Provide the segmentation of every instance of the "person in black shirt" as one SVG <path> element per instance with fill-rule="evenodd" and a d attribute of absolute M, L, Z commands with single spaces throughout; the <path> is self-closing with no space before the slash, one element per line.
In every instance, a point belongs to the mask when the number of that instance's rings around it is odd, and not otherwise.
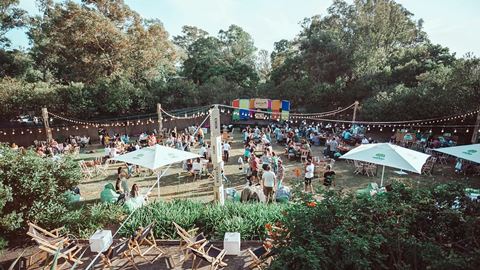
<path fill-rule="evenodd" d="M 332 170 L 330 165 L 327 165 L 324 174 L 324 186 L 329 187 L 333 184 L 334 187 L 335 185 L 334 180 L 335 172 Z"/>

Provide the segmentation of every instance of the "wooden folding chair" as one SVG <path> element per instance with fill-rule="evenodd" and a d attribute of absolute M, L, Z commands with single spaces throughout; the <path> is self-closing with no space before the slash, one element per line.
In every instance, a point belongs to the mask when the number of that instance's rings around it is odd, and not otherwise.
<path fill-rule="evenodd" d="M 126 258 L 131 265 L 137 270 L 139 270 L 135 262 L 131 253 L 129 254 L 130 250 L 129 246 L 130 242 L 131 239 L 127 239 L 113 247 L 111 246 L 107 251 L 103 252 L 101 256 L 103 265 L 103 269 L 108 268 L 112 268 L 112 262 L 116 257 L 120 257 L 121 259 Z"/>
<path fill-rule="evenodd" d="M 364 165 L 360 162 L 356 160 L 354 160 L 354 169 L 355 167 L 354 173 L 355 175 L 362 174 L 363 174 L 364 170 Z"/>
<path fill-rule="evenodd" d="M 210 270 L 214 270 L 228 266 L 223 260 L 227 250 L 218 248 L 206 242 L 199 248 L 189 247 L 189 249 L 192 253 L 194 257 L 192 263 L 192 270 L 198 269 L 198 268 L 202 261 L 204 261 L 210 264 Z M 199 262 L 195 265 L 196 258 L 200 258 Z M 205 248 L 208 244 L 208 248 L 206 250 Z"/>
<path fill-rule="evenodd" d="M 375 164 L 369 164 L 371 163 L 367 164 L 364 167 L 365 174 L 368 176 L 372 176 L 373 177 L 375 175 L 377 167 Z"/>
<path fill-rule="evenodd" d="M 423 166 L 422 169 L 422 174 L 430 176 L 432 176 L 432 173 L 434 165 L 437 159 L 438 158 L 432 157 L 431 156 Z"/>
<path fill-rule="evenodd" d="M 49 231 L 42 228 L 34 224 L 29 222 L 29 230 L 27 233 L 28 236 L 32 237 L 32 240 L 36 242 L 40 251 L 31 256 L 30 255 L 30 259 L 36 255 L 41 254 L 45 255 L 45 262 L 48 262 L 48 258 L 51 256 L 56 256 L 60 259 L 66 259 L 61 265 L 57 265 L 56 269 L 62 269 L 67 263 L 78 264 L 78 265 L 84 263 L 78 259 L 77 254 L 83 249 L 67 237 L 60 235 L 60 230 L 64 228 L 59 228 Z M 52 265 L 51 261 L 48 265 Z"/>
<path fill-rule="evenodd" d="M 271 258 L 271 250 L 264 245 L 261 246 L 254 249 L 248 249 L 243 252 L 244 253 L 248 254 L 251 261 L 248 266 L 251 269 L 256 269 L 254 268 L 263 269 L 268 266 L 268 259 Z"/>
<path fill-rule="evenodd" d="M 300 152 L 300 161 L 302 162 L 304 160 L 306 162 L 308 158 L 310 152 L 309 150 L 301 149 Z"/>
<path fill-rule="evenodd" d="M 29 229 L 26 234 L 31 237 L 33 241 L 40 245 L 40 243 L 48 243 L 52 245 L 57 246 L 64 241 L 68 241 L 68 238 L 65 236 L 60 234 L 60 232 L 63 228 L 63 227 L 48 231 L 34 224 L 29 222 Z M 28 265 L 32 265 L 39 262 L 44 261 L 48 258 L 48 253 L 41 249 L 39 251 L 28 257 Z M 36 261 L 32 261 L 36 256 L 40 256 L 40 259 Z"/>
<path fill-rule="evenodd" d="M 207 241 L 203 233 L 197 234 L 197 228 L 192 229 L 187 231 L 176 223 L 172 222 L 174 224 L 177 233 L 181 238 L 179 245 L 179 249 L 186 257 L 187 255 L 189 246 L 190 247 L 200 247 L 203 243 Z"/>
<path fill-rule="evenodd" d="M 104 163 L 102 157 L 97 157 L 94 162 L 95 164 L 95 172 L 97 175 L 101 175 L 106 176 L 108 173 L 108 163 L 106 162 Z"/>
<path fill-rule="evenodd" d="M 142 258 L 152 264 L 154 262 L 163 255 L 167 253 L 157 245 L 155 238 L 153 234 L 153 228 L 155 223 L 150 223 L 147 227 L 143 228 L 140 227 L 132 238 L 129 244 L 129 248 L 132 254 L 135 253 Z M 151 260 L 149 260 L 145 257 L 152 249 L 157 251 L 159 253 Z M 146 246 L 146 249 L 142 250 L 142 246 Z"/>
<path fill-rule="evenodd" d="M 447 157 L 445 154 L 441 154 L 437 156 L 437 160 L 439 164 L 446 165 L 448 164 Z"/>
<path fill-rule="evenodd" d="M 92 168 L 88 167 L 85 161 L 79 161 L 79 166 L 80 164 L 81 171 L 85 179 L 87 180 L 92 178 L 95 169 L 94 167 Z"/>

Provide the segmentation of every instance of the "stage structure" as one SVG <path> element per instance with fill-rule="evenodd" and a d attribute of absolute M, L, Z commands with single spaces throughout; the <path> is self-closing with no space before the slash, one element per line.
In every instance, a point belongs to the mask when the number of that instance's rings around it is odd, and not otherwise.
<path fill-rule="evenodd" d="M 232 120 L 237 121 L 248 120 L 252 119 L 255 120 L 259 120 L 268 119 L 285 121 L 289 120 L 290 106 L 290 102 L 286 100 L 276 100 L 256 98 L 254 99 L 237 99 L 233 100 L 232 105 L 234 108 Z"/>

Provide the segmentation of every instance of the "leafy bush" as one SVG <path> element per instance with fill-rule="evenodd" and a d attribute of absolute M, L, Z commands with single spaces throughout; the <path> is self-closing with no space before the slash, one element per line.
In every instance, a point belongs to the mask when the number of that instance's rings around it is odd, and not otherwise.
<path fill-rule="evenodd" d="M 67 190 L 77 185 L 81 177 L 81 173 L 78 163 L 67 157 L 59 161 L 40 157 L 31 150 L 16 151 L 4 146 L 0 146 L 0 232 L 3 236 L 9 234 L 25 226 L 27 220 L 39 222 L 42 225 L 51 225 L 60 215 L 64 214 L 67 210 L 62 194 Z"/>
<path fill-rule="evenodd" d="M 127 236 L 139 226 L 145 226 L 154 221 L 156 222 L 154 233 L 157 238 L 168 239 L 177 239 L 178 236 L 172 223 L 172 220 L 187 230 L 196 227 L 211 239 L 222 239 L 225 232 L 240 232 L 242 239 L 262 239 L 265 235 L 264 225 L 278 220 L 281 216 L 281 211 L 287 206 L 280 204 L 252 204 L 226 203 L 224 207 L 216 204 L 207 204 L 185 200 L 176 200 L 171 202 L 156 202 L 151 204 L 136 211 L 121 230 L 121 235 Z"/>
<path fill-rule="evenodd" d="M 392 192 L 380 194 L 373 198 L 356 198 L 352 193 L 346 196 L 335 192 L 326 192 L 321 202 L 312 203 L 312 197 L 290 205 L 283 220 L 285 228 L 291 233 L 287 245 L 279 247 L 277 259 L 271 264 L 271 269 L 435 269 L 478 269 L 480 265 L 480 248 L 478 236 L 480 232 L 480 203 L 470 201 L 464 194 L 462 186 L 456 185 L 445 185 L 423 189 L 414 189 L 401 184 L 395 184 Z"/>
<path fill-rule="evenodd" d="M 106 228 L 112 225 L 117 225 L 121 223 L 125 217 L 122 206 L 114 204 L 100 203 L 99 204 L 87 205 L 75 210 L 70 211 L 61 217 L 58 225 L 63 225 L 68 233 L 80 238 L 87 238 L 93 234 L 98 229 Z"/>

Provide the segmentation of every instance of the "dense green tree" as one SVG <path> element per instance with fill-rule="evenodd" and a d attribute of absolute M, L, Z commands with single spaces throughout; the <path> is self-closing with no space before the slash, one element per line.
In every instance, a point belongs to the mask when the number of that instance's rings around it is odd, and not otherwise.
<path fill-rule="evenodd" d="M 158 21 L 148 21 L 143 19 L 120 0 L 113 1 L 84 1 L 83 5 L 68 1 L 63 3 L 45 4 L 42 16 L 35 19 L 29 34 L 33 44 L 32 52 L 37 63 L 44 72 L 51 70 L 62 83 L 74 82 L 83 82 L 91 85 L 98 79 L 120 74 L 136 82 L 143 83 L 147 80 L 153 79 L 159 76 L 164 77 L 173 70 L 174 49 L 162 24 Z"/>
<path fill-rule="evenodd" d="M 258 53 L 256 60 L 256 69 L 261 83 L 262 82 L 266 82 L 269 78 L 271 71 L 271 67 L 270 56 L 267 50 L 266 50 L 261 49 Z"/>
<path fill-rule="evenodd" d="M 6 33 L 12 29 L 24 26 L 27 21 L 26 11 L 21 9 L 17 7 L 19 3 L 19 0 L 0 0 L 0 48 L 2 48 L 10 46 L 10 40 L 6 37 Z"/>

